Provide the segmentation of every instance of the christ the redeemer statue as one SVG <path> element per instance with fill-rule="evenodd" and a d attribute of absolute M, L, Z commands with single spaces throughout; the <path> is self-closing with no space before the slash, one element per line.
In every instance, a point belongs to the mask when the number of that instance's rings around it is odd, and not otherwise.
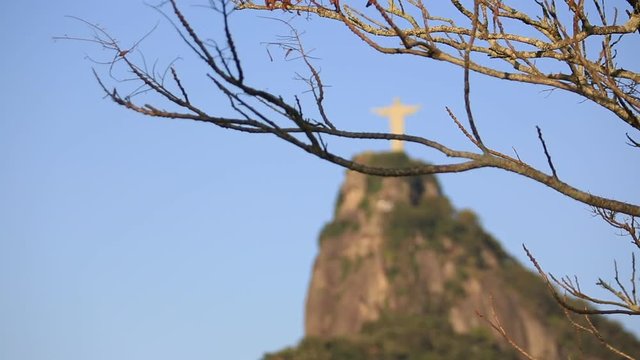
<path fill-rule="evenodd" d="M 389 118 L 391 131 L 392 134 L 404 134 L 404 118 L 409 115 L 416 113 L 419 110 L 420 106 L 416 105 L 406 105 L 401 103 L 399 98 L 394 98 L 392 105 L 384 108 L 374 108 L 373 112 L 381 116 Z M 403 152 L 403 142 L 400 140 L 391 140 L 391 150 L 395 152 Z"/>

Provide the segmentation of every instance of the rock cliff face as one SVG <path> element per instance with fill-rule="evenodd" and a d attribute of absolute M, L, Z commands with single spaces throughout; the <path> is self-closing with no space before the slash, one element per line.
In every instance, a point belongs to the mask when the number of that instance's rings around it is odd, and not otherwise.
<path fill-rule="evenodd" d="M 612 358 L 593 338 L 582 338 L 582 351 L 577 345 L 573 330 L 541 281 L 504 252 L 498 243 L 484 231 L 471 211 L 456 211 L 442 193 L 436 177 L 382 178 L 349 172 L 340 191 L 333 221 L 326 225 L 320 236 L 320 250 L 314 266 L 306 304 L 306 340 L 297 348 L 270 356 L 274 359 L 465 359 L 517 359 L 519 355 L 476 313 L 497 317 L 511 338 L 530 354 L 539 359 L 563 359 L 574 355 L 589 359 Z M 402 167 L 417 164 L 401 153 L 367 154 L 359 156 L 360 161 L 381 166 Z M 615 325 L 599 319 L 605 331 L 613 330 L 633 347 L 640 349 L 638 342 Z"/>

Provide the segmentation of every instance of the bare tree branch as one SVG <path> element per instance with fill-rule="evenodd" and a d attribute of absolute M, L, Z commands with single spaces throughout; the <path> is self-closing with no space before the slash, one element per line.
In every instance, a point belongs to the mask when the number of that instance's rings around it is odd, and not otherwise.
<path fill-rule="evenodd" d="M 554 178 L 558 179 L 558 177 L 550 155 L 545 142 L 542 135 L 542 132 L 539 126 L 536 126 L 538 137 L 543 147 L 544 152 L 547 159 L 548 164 L 551 170 Z"/>
<path fill-rule="evenodd" d="M 524 250 L 532 263 L 544 281 L 557 302 L 564 308 L 575 313 L 585 315 L 608 315 L 613 314 L 640 315 L 640 307 L 635 296 L 636 279 L 632 277 L 631 282 L 634 296 L 628 296 L 627 290 L 619 281 L 618 275 L 616 266 L 616 280 L 620 287 L 619 291 L 600 278 L 597 283 L 598 285 L 622 301 L 605 300 L 586 295 L 580 288 L 579 282 L 568 277 L 565 277 L 559 280 L 552 275 L 546 273 L 532 254 L 527 247 L 523 245 Z M 610 306 L 606 309 L 595 309 L 584 306 L 580 307 L 571 302 L 566 296 L 561 296 L 552 284 L 555 284 L 572 296 L 576 298 L 592 304 Z M 635 275 L 635 255 L 632 264 Z"/>
<path fill-rule="evenodd" d="M 549 175 L 525 163 L 519 159 L 508 156 L 481 143 L 476 129 L 472 142 L 483 151 L 478 153 L 452 149 L 437 141 L 427 138 L 403 134 L 353 132 L 337 129 L 326 114 L 323 101 L 324 97 L 322 81 L 301 44 L 297 33 L 293 32 L 290 49 L 296 51 L 312 74 L 308 83 L 316 100 L 315 105 L 321 115 L 321 121 L 303 117 L 300 103 L 290 103 L 278 95 L 251 87 L 244 78 L 238 53 L 227 21 L 223 21 L 227 45 L 236 68 L 234 73 L 226 66 L 221 56 L 214 57 L 179 9 L 175 1 L 169 1 L 173 12 L 180 26 L 174 25 L 181 38 L 210 69 L 216 86 L 229 97 L 231 102 L 250 110 L 251 115 L 243 112 L 238 120 L 211 115 L 189 100 L 184 86 L 177 79 L 181 94 L 176 94 L 152 73 L 147 72 L 132 61 L 127 54 L 116 56 L 116 61 L 122 61 L 142 86 L 162 96 L 169 104 L 185 111 L 164 110 L 159 107 L 146 104 L 136 104 L 131 97 L 123 98 L 116 93 L 105 89 L 105 93 L 117 104 L 145 115 L 164 118 L 185 119 L 207 122 L 223 127 L 251 133 L 270 133 L 292 144 L 305 151 L 336 164 L 367 174 L 383 176 L 406 176 L 467 171 L 473 169 L 490 167 L 509 171 L 537 181 L 567 196 L 591 206 L 633 216 L 640 216 L 640 206 L 592 195 L 559 180 L 554 172 Z M 328 151 L 326 145 L 318 139 L 321 134 L 331 137 L 376 140 L 400 140 L 418 144 L 459 161 L 444 164 L 425 165 L 411 168 L 394 169 L 367 166 Z M 111 48 L 119 55 L 122 51 L 113 37 L 99 42 L 104 47 Z M 256 100 L 264 109 L 248 104 L 246 100 L 239 101 L 241 97 Z M 222 6 L 221 16 L 226 19 L 229 10 Z M 276 126 L 278 117 L 289 123 Z M 474 121 L 469 117 L 473 132 Z M 461 130 L 466 130 L 454 119 Z M 486 27 L 478 22 L 478 28 Z M 299 138 L 296 134 L 302 134 L 305 138 Z"/>
<path fill-rule="evenodd" d="M 346 4 L 333 11 L 312 1 L 292 5 L 288 2 L 281 5 L 288 10 L 315 14 L 320 17 L 344 23 L 355 34 L 373 48 L 384 53 L 403 53 L 451 63 L 470 70 L 501 79 L 543 85 L 576 93 L 608 109 L 633 128 L 640 130 L 640 102 L 637 84 L 640 80 L 640 75 L 635 71 L 619 67 L 615 63 L 615 49 L 622 38 L 640 30 L 640 15 L 636 10 L 628 13 L 628 19 L 623 24 L 609 23 L 602 7 L 596 11 L 597 17 L 590 18 L 585 8 L 585 2 L 565 2 L 567 12 L 574 18 L 571 32 L 566 28 L 557 12 L 556 6 L 546 2 L 538 2 L 541 12 L 536 19 L 500 0 L 474 0 L 474 10 L 467 9 L 457 0 L 449 0 L 455 10 L 469 20 L 469 25 L 459 24 L 453 20 L 456 13 L 449 16 L 433 16 L 423 0 L 409 1 L 411 8 L 384 8 L 377 2 L 372 2 L 379 14 L 365 14 Z M 263 6 L 253 2 L 238 0 L 235 4 L 241 9 L 271 10 L 279 6 Z M 494 61 L 476 61 L 469 59 L 469 53 L 486 55 Z M 402 47 L 391 47 L 383 45 L 389 37 L 401 40 Z M 549 66 L 536 65 L 535 59 L 548 60 Z M 514 71 L 503 71 L 500 62 L 508 64 Z M 507 22 L 520 31 L 511 33 L 506 27 Z M 593 48 L 598 39 L 603 52 Z M 557 71 L 568 65 L 570 72 Z M 423 18 L 423 24 L 417 24 L 416 17 Z M 406 26 L 388 15 L 407 22 Z M 618 36 L 618 40 L 612 42 L 612 36 Z M 379 15 L 383 21 L 379 22 L 375 15 Z M 479 13 L 475 21 L 474 13 Z M 490 22 L 496 25 L 491 29 Z M 529 30 L 522 31 L 522 26 Z"/>
<path fill-rule="evenodd" d="M 105 95 L 120 106 L 141 114 L 158 118 L 201 121 L 226 129 L 255 134 L 270 134 L 304 151 L 330 162 L 365 174 L 383 176 L 411 176 L 442 173 L 456 173 L 482 168 L 500 169 L 526 177 L 593 208 L 594 213 L 631 240 L 640 249 L 640 205 L 594 195 L 560 180 L 540 128 L 536 127 L 551 174 L 538 169 L 516 157 L 511 157 L 483 142 L 472 110 L 470 74 L 474 72 L 512 81 L 541 85 L 574 93 L 609 110 L 634 130 L 640 130 L 640 72 L 619 66 L 616 61 L 617 50 L 622 39 L 640 32 L 640 6 L 637 0 L 627 1 L 631 7 L 624 22 L 618 25 L 617 8 L 612 19 L 604 3 L 594 0 L 595 13 L 585 9 L 585 1 L 563 0 L 561 15 L 556 1 L 536 1 L 540 14 L 530 15 L 499 0 L 474 0 L 471 9 L 458 0 L 449 0 L 453 14 L 434 14 L 426 0 L 408 0 L 396 7 L 392 1 L 385 7 L 376 0 L 368 0 L 363 10 L 332 0 L 330 8 L 315 0 L 266 0 L 264 6 L 244 0 L 211 2 L 211 6 L 221 17 L 224 46 L 202 39 L 174 0 L 167 0 L 171 13 L 165 13 L 162 6 L 155 7 L 172 25 L 180 38 L 207 68 L 206 76 L 228 101 L 235 117 L 213 114 L 189 97 L 189 88 L 172 62 L 163 73 L 148 68 L 146 60 L 135 62 L 131 54 L 152 31 L 143 36 L 129 48 L 122 48 L 116 39 L 101 27 L 81 19 L 91 29 L 90 37 L 57 37 L 61 39 L 90 42 L 112 52 L 111 60 L 94 63 L 108 67 L 109 77 L 116 82 L 116 87 L 110 87 L 95 69 L 94 74 Z M 275 92 L 254 87 L 243 68 L 239 47 L 235 43 L 229 20 L 233 3 L 240 9 L 271 10 L 280 9 L 300 15 L 314 15 L 343 23 L 351 33 L 379 52 L 389 54 L 406 54 L 450 63 L 464 68 L 464 100 L 468 129 L 449 107 L 445 109 L 454 124 L 475 150 L 469 151 L 453 148 L 436 139 L 412 135 L 343 130 L 329 117 L 325 107 L 325 85 L 297 30 L 287 21 L 279 20 L 290 34 L 266 46 L 281 48 L 285 57 L 300 60 L 309 74 L 295 74 L 304 81 L 313 99 L 311 107 L 297 96 L 287 100 Z M 587 295 L 581 290 L 577 278 L 558 278 L 546 273 L 523 244 L 526 253 L 558 303 L 568 311 L 582 315 L 611 314 L 640 315 L 640 306 L 638 302 L 635 257 L 632 253 L 630 282 L 627 286 L 621 279 L 615 262 L 615 285 L 598 278 L 597 284 L 614 298 L 602 299 Z M 426 150 L 444 155 L 450 160 L 444 163 L 398 168 L 372 166 L 349 159 L 328 149 L 330 139 L 399 140 L 415 144 Z M 525 357 L 532 358 L 510 339 L 494 312 L 489 324 Z M 598 338 L 619 356 L 631 358 L 608 344 L 586 316 L 587 325 L 574 326 Z M 128 73 L 127 84 L 133 83 L 133 91 L 126 92 L 124 82 L 113 75 L 115 69 Z M 137 96 L 143 93 L 156 95 L 155 104 L 144 103 Z M 604 307 L 595 310 L 576 302 L 566 295 Z M 628 145 L 640 149 L 640 144 L 627 133 Z M 169 71 L 173 80 L 171 85 L 164 81 Z M 559 294 L 556 286 L 565 292 L 564 296 Z M 310 117 L 309 113 L 318 114 L 317 118 Z"/>
<path fill-rule="evenodd" d="M 529 353 L 515 342 L 515 341 L 504 328 L 496 311 L 493 296 L 491 296 L 490 299 L 491 305 L 492 315 L 490 319 L 481 313 L 476 310 L 477 316 L 486 321 L 499 335 L 505 339 L 510 346 L 527 359 L 533 360 L 537 359 Z"/>

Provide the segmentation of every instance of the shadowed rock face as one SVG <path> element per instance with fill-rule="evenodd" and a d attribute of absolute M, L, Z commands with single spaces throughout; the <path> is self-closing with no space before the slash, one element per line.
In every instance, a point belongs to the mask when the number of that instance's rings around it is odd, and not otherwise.
<path fill-rule="evenodd" d="M 512 348 L 476 314 L 496 316 L 512 339 L 533 356 L 540 359 L 563 359 L 575 355 L 588 359 L 608 359 L 612 354 L 592 347 L 599 346 L 592 338 L 583 338 L 583 347 L 590 356 L 582 356 L 576 345 L 574 332 L 538 277 L 526 270 L 502 250 L 499 244 L 483 230 L 473 212 L 453 210 L 434 176 L 403 178 L 381 178 L 348 172 L 338 198 L 334 218 L 323 230 L 320 236 L 320 247 L 313 271 L 307 299 L 305 328 L 307 339 L 297 348 L 273 355 L 272 359 L 369 359 L 424 358 L 461 359 L 519 359 Z M 358 156 L 359 161 L 378 166 L 401 167 L 420 165 L 401 153 L 365 154 Z M 632 346 L 640 346 L 631 336 L 625 335 Z M 621 332 L 620 328 L 607 322 L 614 331 Z M 346 339 L 337 346 L 334 339 Z M 458 351 L 457 347 L 476 347 Z"/>

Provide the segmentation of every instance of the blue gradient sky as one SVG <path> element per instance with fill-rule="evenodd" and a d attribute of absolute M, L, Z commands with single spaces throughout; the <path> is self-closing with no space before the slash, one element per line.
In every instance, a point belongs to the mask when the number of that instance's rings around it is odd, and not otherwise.
<path fill-rule="evenodd" d="M 139 1 L 24 1 L 8 1 L 0 12 L 0 72 L 0 358 L 16 360 L 181 359 L 258 359 L 263 353 L 294 344 L 303 335 L 303 305 L 320 227 L 329 220 L 344 170 L 318 160 L 268 136 L 241 135 L 199 123 L 150 119 L 124 110 L 104 98 L 91 73 L 92 64 L 84 55 L 107 60 L 112 55 L 88 44 L 51 40 L 56 35 L 88 35 L 88 28 L 64 15 L 78 16 L 107 27 L 127 47 L 159 22 L 159 28 L 140 45 L 150 63 L 158 57 L 160 66 L 181 55 L 176 66 L 193 88 L 193 99 L 210 110 L 227 113 L 226 103 L 202 77 L 201 68 L 158 14 Z M 522 159 L 544 168 L 546 164 L 534 127 L 541 125 L 561 179 L 596 194 L 639 203 L 640 153 L 624 146 L 624 133 L 631 130 L 607 112 L 572 95 L 475 76 L 472 83 L 475 114 L 486 143 L 509 154 L 514 146 Z M 583 206 L 531 181 L 494 170 L 483 170 L 439 177 L 456 207 L 476 210 L 485 226 L 516 258 L 526 261 L 520 244 L 528 245 L 549 272 L 579 276 L 585 289 L 593 290 L 597 277 L 612 278 L 614 258 L 627 265 L 632 247 Z M 315 19 L 308 21 L 295 20 L 306 32 L 304 39 L 328 83 L 327 108 L 335 123 L 347 128 L 386 131 L 387 123 L 370 112 L 371 108 L 388 104 L 394 96 L 424 108 L 406 124 L 410 133 L 442 139 L 447 145 L 468 147 L 443 110 L 446 105 L 462 116 L 462 71 L 452 66 L 399 56 L 382 56 L 361 45 L 346 28 Z M 292 79 L 299 66 L 272 52 L 276 61 L 271 61 L 263 44 L 288 31 L 280 23 L 241 11 L 232 20 L 249 81 L 286 96 L 305 93 L 303 84 Z M 199 29 L 212 38 L 219 35 L 220 23 L 214 14 L 187 1 L 182 4 Z M 388 143 L 332 141 L 329 146 L 349 156 L 365 150 L 387 150 Z M 640 59 L 638 37 L 620 54 L 622 62 Z M 429 161 L 442 160 L 436 154 L 408 145 L 409 155 Z M 623 319 L 627 327 L 640 334 L 639 320 Z"/>

